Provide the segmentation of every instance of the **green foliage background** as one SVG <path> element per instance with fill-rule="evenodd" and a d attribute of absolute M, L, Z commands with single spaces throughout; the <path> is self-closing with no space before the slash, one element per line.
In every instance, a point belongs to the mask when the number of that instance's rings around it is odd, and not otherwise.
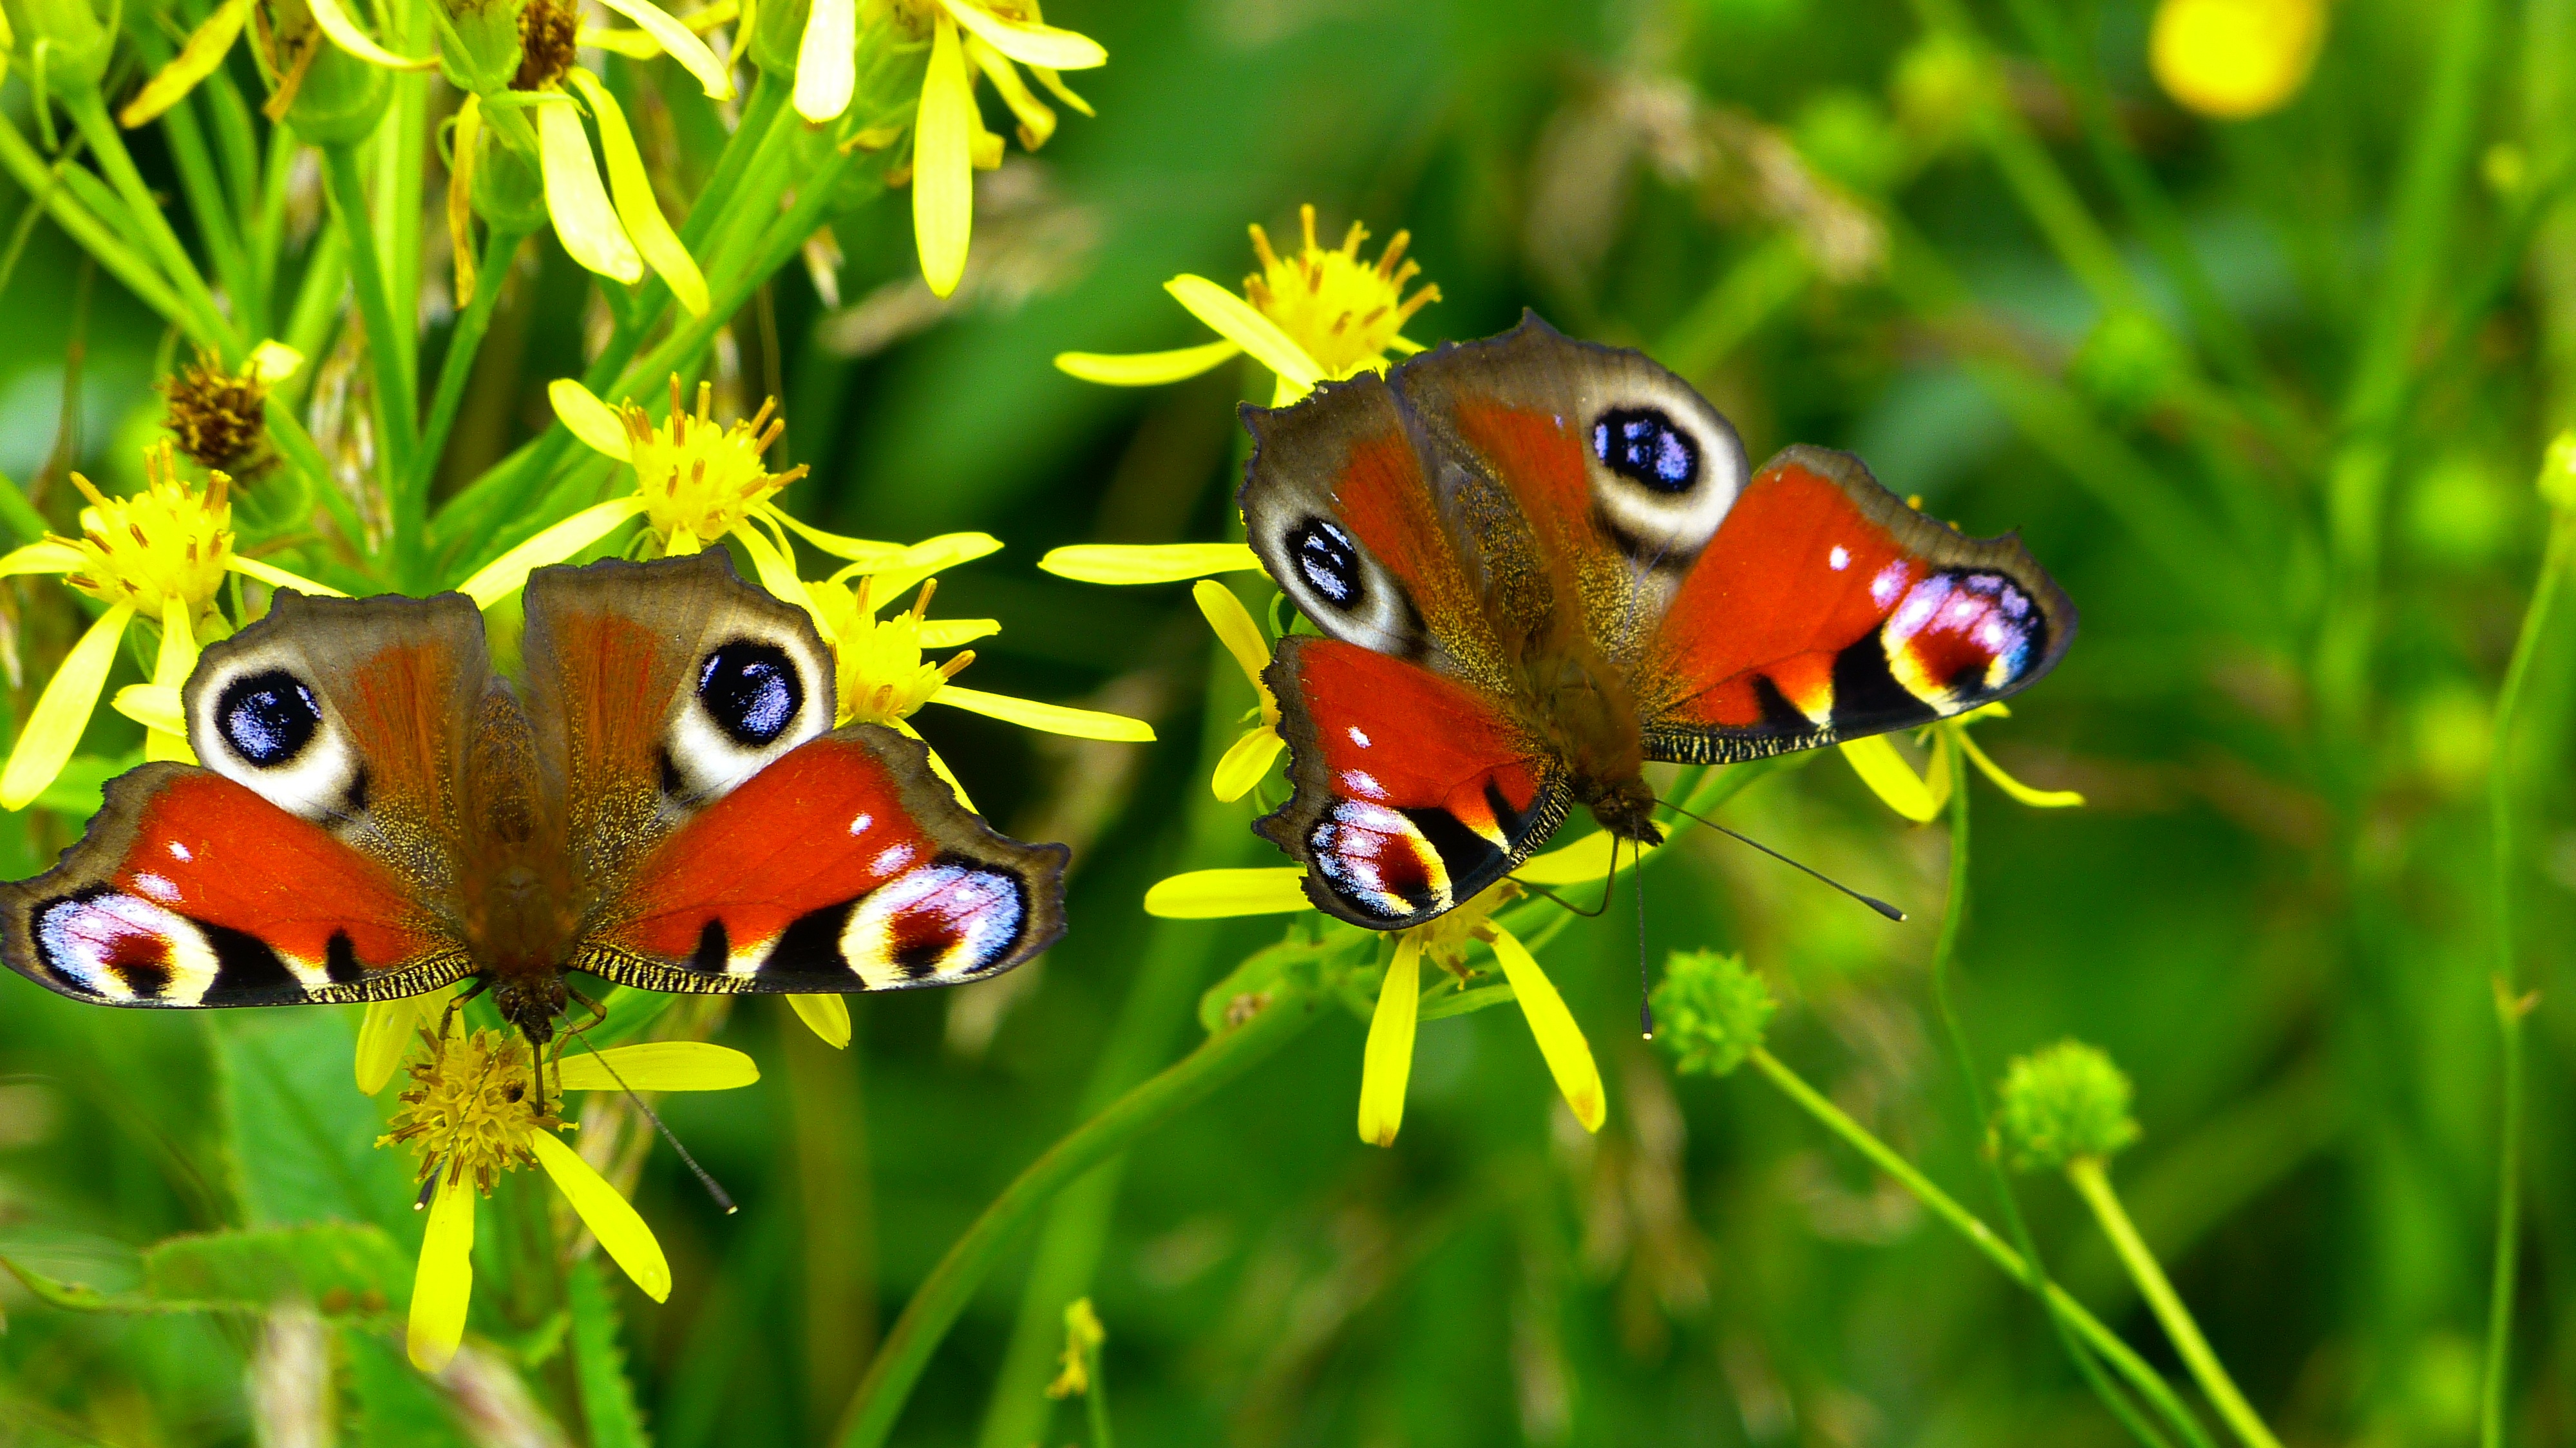
<path fill-rule="evenodd" d="M 2499 1082 L 2486 780 L 2503 767 L 2519 817 L 2510 869 L 2531 1015 L 2529 1173 L 2506 1429 L 2524 1444 L 2576 1436 L 2576 1021 L 2564 1004 L 2576 861 L 2567 767 L 2576 628 L 2543 637 L 2519 728 L 2499 760 L 2490 716 L 2550 524 L 2531 482 L 2548 436 L 2576 420 L 2575 5 L 2348 0 L 2308 88 L 2276 117 L 2219 125 L 2177 111 L 2146 76 L 2144 3 L 1342 3 L 1338 0 L 1064 0 L 1048 18 L 1101 39 L 1113 61 L 1080 81 L 1099 112 L 984 182 L 972 281 L 943 315 L 924 308 L 902 204 L 845 220 L 838 309 L 793 265 L 735 325 L 730 396 L 784 398 L 799 517 L 870 538 L 984 527 L 1010 548 L 942 579 L 941 613 L 1002 619 L 970 682 L 1152 717 L 1155 747 L 1046 741 L 949 709 L 919 722 L 1004 829 L 1075 844 L 1071 937 L 1007 986 L 853 1001 L 858 1043 L 832 1055 L 767 1000 L 725 1012 L 715 1038 L 760 1058 L 757 1088 L 663 1103 L 668 1122 L 744 1204 L 727 1219 L 657 1150 L 638 1197 L 674 1260 L 668 1305 L 579 1267 L 572 1326 L 536 1372 L 625 1373 L 660 1446 L 826 1442 L 883 1326 L 986 1202 L 1099 1099 L 1194 1045 L 1196 998 L 1280 922 L 1149 922 L 1139 895 L 1175 869 L 1278 861 L 1206 788 L 1203 737 L 1221 748 L 1252 699 L 1177 586 L 1116 592 L 1038 574 L 1046 547 L 1223 537 L 1246 373 L 1127 393 L 1073 382 L 1049 358 L 1204 341 L 1159 283 L 1248 267 L 1243 225 L 1403 228 L 1442 298 L 1409 329 L 1423 341 L 1491 334 L 1531 305 L 1569 333 L 1646 348 L 1702 385 L 1761 456 L 1798 440 L 1856 449 L 1891 487 L 1977 534 L 2017 528 L 2084 610 L 2068 661 L 1979 738 L 2021 778 L 2086 793 L 2084 810 L 2029 812 L 1983 786 L 1956 989 L 1982 1071 L 2068 1035 L 2104 1046 L 2134 1079 L 2142 1138 L 2114 1167 L 2141 1229 L 2253 1402 L 2290 1442 L 2461 1443 L 2474 1437 L 2493 1233 Z M 1363 1018 L 1343 1012 L 1137 1144 L 1120 1177 L 1065 1199 L 1109 1222 L 1094 1275 L 1111 1419 L 1128 1444 L 2125 1442 L 2028 1297 L 1754 1076 L 1679 1079 L 1635 1039 L 1634 927 L 1616 916 L 1565 930 L 1542 955 L 1599 1054 L 1612 1104 L 1597 1138 L 1566 1119 L 1514 1011 L 1426 1023 L 1401 1140 L 1379 1151 L 1352 1134 Z M 317 1292 L 385 1278 L 397 1314 L 418 1232 L 405 1173 L 348 1080 L 356 1009 L 182 1016 L 92 1009 L 0 979 L 0 1254 L 103 1292 L 261 1293 L 153 1248 L 174 1235 L 334 1220 L 380 1226 Z M 1925 979 L 1947 877 L 1943 829 L 1901 823 L 1830 756 L 1748 788 L 1727 820 L 1915 913 L 1896 928 L 1723 841 L 1699 837 L 1648 872 L 1648 948 L 1741 950 L 1782 999 L 1771 1048 L 1990 1221 L 2000 1219 Z M 247 1443 L 257 1316 L 67 1311 L 9 1288 L 0 1354 L 0 1433 L 27 1443 Z M 39 224 L 0 295 L 0 466 L 68 527 L 67 463 L 113 487 L 137 480 L 164 329 Z M 968 1303 L 896 1431 L 902 1444 L 1080 1442 L 1081 1411 L 1044 1400 L 1062 1300 L 1022 1307 L 1029 1242 Z M 440 477 L 454 488 L 545 424 L 543 381 L 582 370 L 579 273 L 545 237 L 511 283 Z M 2180 1383 L 2178 1361 L 2072 1192 L 2037 1176 L 2020 1193 L 2041 1251 L 2069 1289 Z M 348 1442 L 470 1441 L 384 1337 L 335 1332 Z M 77 624 L 56 583 L 11 584 L 13 716 L 20 718 Z M 79 811 L 41 807 L 0 829 L 0 865 L 24 877 L 77 834 Z M 684 176 L 713 146 L 681 85 L 671 132 Z M 614 1415 L 566 1425 L 574 1441 L 626 1442 Z M 309 1275 L 333 1243 L 292 1239 L 278 1256 Z M 0 185 L 0 233 L 28 203 Z M 0 102 L 29 127 L 22 76 Z"/>

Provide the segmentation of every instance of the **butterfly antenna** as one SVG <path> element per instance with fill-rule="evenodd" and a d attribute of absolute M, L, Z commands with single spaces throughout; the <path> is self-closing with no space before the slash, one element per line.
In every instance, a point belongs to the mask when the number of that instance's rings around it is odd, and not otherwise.
<path fill-rule="evenodd" d="M 1601 904 L 1589 910 L 1576 906 L 1554 891 L 1542 886 L 1523 881 L 1516 881 L 1526 892 L 1550 900 L 1576 917 L 1589 919 L 1604 916 L 1615 898 L 1615 888 L 1617 877 L 1616 850 L 1617 841 L 1614 837 L 1609 870 L 1605 878 L 1605 893 Z"/>
<path fill-rule="evenodd" d="M 427 1162 L 427 1173 L 415 1201 L 414 1208 L 416 1212 L 426 1210 L 439 1184 L 441 1160 L 433 1154 Z"/>
<path fill-rule="evenodd" d="M 728 1215 L 738 1212 L 738 1205 L 682 1144 L 662 1120 L 618 1074 L 608 1060 L 579 1033 L 574 1033 L 576 1038 L 617 1084 L 628 1100 L 648 1120 L 694 1175 L 713 1201 Z"/>
<path fill-rule="evenodd" d="M 1652 1012 L 1646 936 L 1646 913 L 1643 892 L 1642 858 L 1643 843 L 1633 843 L 1637 878 L 1634 891 L 1638 922 L 1637 941 L 1640 981 L 1640 1023 L 1643 1040 L 1651 1042 L 1654 1037 L 1654 1018 Z"/>
<path fill-rule="evenodd" d="M 1891 921 L 1903 922 L 1909 919 L 1905 912 L 1884 901 L 1858 891 L 1809 866 L 1730 828 L 1668 801 L 1660 801 L 1667 807 L 1684 816 L 1732 838 L 1800 871 L 1867 906 Z"/>

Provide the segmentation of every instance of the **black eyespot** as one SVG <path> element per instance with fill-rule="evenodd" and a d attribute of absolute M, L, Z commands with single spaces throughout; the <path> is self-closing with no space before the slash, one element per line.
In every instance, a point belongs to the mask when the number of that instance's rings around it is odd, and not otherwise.
<path fill-rule="evenodd" d="M 218 732 L 236 755 L 255 768 L 286 766 L 305 751 L 319 728 L 322 716 L 310 687 L 283 670 L 271 670 L 240 677 L 226 686 L 217 699 L 214 718 Z"/>
<path fill-rule="evenodd" d="M 1615 472 L 1659 493 L 1685 492 L 1696 479 L 1700 464 L 1697 443 L 1659 410 L 1642 408 L 1610 410 L 1601 415 L 1594 426 L 1593 447 L 1597 457 Z"/>
<path fill-rule="evenodd" d="M 710 651 L 702 665 L 698 689 L 700 701 L 720 728 L 736 743 L 745 747 L 763 747 L 777 740 L 795 720 L 804 698 L 803 684 L 788 654 L 778 646 L 741 639 Z"/>
<path fill-rule="evenodd" d="M 1287 541 L 1301 576 L 1316 593 L 1343 610 L 1354 609 L 1360 601 L 1361 587 L 1357 553 L 1348 535 L 1334 523 L 1320 518 L 1307 520 L 1291 532 Z"/>

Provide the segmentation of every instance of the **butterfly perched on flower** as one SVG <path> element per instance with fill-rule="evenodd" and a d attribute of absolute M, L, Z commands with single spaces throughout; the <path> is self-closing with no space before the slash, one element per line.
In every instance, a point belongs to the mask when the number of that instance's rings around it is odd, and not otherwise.
<path fill-rule="evenodd" d="M 822 994 L 946 984 L 993 975 L 1033 956 L 1061 935 L 1064 846 L 1020 844 L 985 827 L 930 770 L 924 745 L 878 724 L 834 728 L 834 662 L 806 613 L 738 579 L 720 551 L 680 559 L 539 569 L 526 582 L 520 682 L 496 672 L 479 611 L 462 595 L 339 601 L 281 591 L 269 615 L 206 651 L 182 692 L 189 742 L 203 766 L 151 762 L 114 780 L 86 835 L 43 877 L 0 887 L 0 951 L 14 970 L 66 996 L 125 1007 L 206 1007 L 379 1000 L 426 992 L 469 977 L 532 1043 L 548 1041 L 568 998 L 567 970 L 661 992 Z"/>
<path fill-rule="evenodd" d="M 1295 407 L 1244 410 L 1256 444 L 1238 500 L 1261 563 L 1324 637 L 1283 637 L 1265 673 L 1291 753 L 1292 798 L 1256 828 L 1306 866 L 1304 889 L 1321 910 L 1371 929 L 1417 926 L 1468 900 L 1526 859 L 1580 803 L 1617 839 L 1658 843 L 1646 762 L 1734 763 L 1927 723 L 2007 697 L 2051 669 L 2075 634 L 2076 610 L 2016 539 L 1972 540 L 1906 506 L 1847 453 L 1794 445 L 1754 473 L 1733 426 L 1688 384 L 1639 353 L 1568 340 L 1531 314 L 1506 335 L 1431 351 L 1388 372 L 1327 385 Z"/>

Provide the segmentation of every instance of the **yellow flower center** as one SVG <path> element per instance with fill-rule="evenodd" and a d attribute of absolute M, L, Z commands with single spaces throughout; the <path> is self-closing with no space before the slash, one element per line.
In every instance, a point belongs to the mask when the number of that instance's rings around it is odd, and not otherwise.
<path fill-rule="evenodd" d="M 711 418 L 713 385 L 701 382 L 694 417 L 683 411 L 679 379 L 671 380 L 671 409 L 668 424 L 656 426 L 640 406 L 626 402 L 621 415 L 630 440 L 630 455 L 651 526 L 673 552 L 694 550 L 676 545 L 675 540 L 697 545 L 722 537 L 740 523 L 749 512 L 808 471 L 800 464 L 779 475 L 766 472 L 761 457 L 784 432 L 783 421 L 775 419 L 776 400 L 768 398 L 753 417 L 720 427 Z"/>
<path fill-rule="evenodd" d="M 1471 941 L 1491 941 L 1494 932 L 1489 918 L 1499 909 L 1522 897 L 1523 891 L 1516 881 L 1505 878 L 1433 921 L 1401 932 L 1419 943 L 1424 957 L 1463 981 L 1468 974 L 1464 961 Z"/>
<path fill-rule="evenodd" d="M 404 1105 L 388 1121 L 388 1131 L 376 1145 L 409 1145 L 421 1158 L 415 1180 L 426 1182 L 441 1171 L 450 1182 L 470 1178 L 486 1196 L 500 1173 L 534 1163 L 529 1141 L 537 1130 L 559 1130 L 563 1124 L 557 1116 L 537 1110 L 539 1092 L 529 1047 L 516 1032 L 481 1030 L 456 1041 L 422 1034 L 430 1052 L 405 1068 L 416 1084 L 399 1096 Z"/>
<path fill-rule="evenodd" d="M 1339 249 L 1323 250 L 1316 240 L 1314 206 L 1302 206 L 1303 248 L 1283 259 L 1275 253 L 1263 228 L 1256 224 L 1249 231 L 1263 271 L 1245 280 L 1245 295 L 1252 304 L 1304 348 L 1330 378 L 1345 378 L 1365 369 L 1382 369 L 1403 325 L 1425 305 L 1440 298 L 1438 286 L 1426 284 L 1407 298 L 1404 286 L 1419 273 L 1419 264 L 1402 260 L 1410 233 L 1398 232 L 1375 263 L 1363 262 L 1358 251 L 1368 232 L 1355 220 Z"/>
<path fill-rule="evenodd" d="M 147 489 L 131 498 L 106 498 L 80 473 L 70 475 L 91 504 L 80 513 L 81 538 L 67 541 L 82 553 L 84 562 L 65 582 L 110 604 L 130 603 L 147 616 L 159 619 L 172 599 L 183 601 L 193 622 L 210 607 L 232 556 L 227 474 L 215 472 L 202 490 L 177 478 L 171 445 L 167 441 L 146 454 Z"/>
<path fill-rule="evenodd" d="M 937 581 L 925 581 L 912 608 L 884 619 L 876 617 L 872 579 L 862 578 L 852 590 L 815 584 L 808 589 L 836 658 L 837 723 L 864 722 L 892 724 L 913 714 L 975 658 L 967 649 L 934 666 L 922 659 L 921 628 Z"/>

